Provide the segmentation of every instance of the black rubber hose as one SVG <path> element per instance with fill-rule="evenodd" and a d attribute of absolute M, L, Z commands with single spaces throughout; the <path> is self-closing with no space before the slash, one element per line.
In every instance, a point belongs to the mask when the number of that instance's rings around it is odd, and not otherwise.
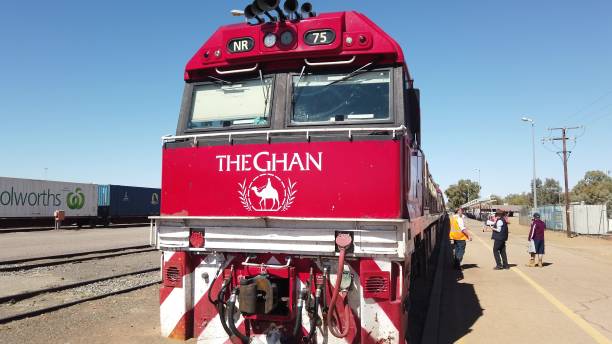
<path fill-rule="evenodd" d="M 227 320 L 229 327 L 233 334 L 240 339 L 243 344 L 249 344 L 250 339 L 239 331 L 236 327 L 234 321 L 234 314 L 236 310 L 235 304 L 235 300 L 237 296 L 237 290 L 235 290 L 227 303 L 228 311 Z"/>
<path fill-rule="evenodd" d="M 302 315 L 303 305 L 303 301 L 301 301 L 298 305 L 297 309 L 297 313 L 296 320 L 293 331 L 293 336 L 294 338 L 298 338 L 298 334 L 301 329 Z"/>
<path fill-rule="evenodd" d="M 233 337 L 233 334 L 226 322 L 225 311 L 225 303 L 223 300 L 223 296 L 230 281 L 230 277 L 223 282 L 223 284 L 217 296 L 217 303 L 216 303 L 221 323 L 225 331 L 230 338 Z"/>
<path fill-rule="evenodd" d="M 207 295 L 208 299 L 211 304 L 216 305 L 218 301 L 214 301 L 211 296 L 212 291 L 213 287 L 217 280 L 220 275 L 220 273 L 222 269 L 222 264 L 217 271 L 216 275 L 215 276 L 210 285 Z"/>
<path fill-rule="evenodd" d="M 307 338 L 307 343 L 312 343 L 314 336 L 316 332 L 316 328 L 318 317 L 318 308 L 319 298 L 317 294 L 322 294 L 321 287 L 320 287 L 316 289 L 315 295 L 313 301 L 314 305 L 313 316 L 311 320 L 309 332 Z"/>

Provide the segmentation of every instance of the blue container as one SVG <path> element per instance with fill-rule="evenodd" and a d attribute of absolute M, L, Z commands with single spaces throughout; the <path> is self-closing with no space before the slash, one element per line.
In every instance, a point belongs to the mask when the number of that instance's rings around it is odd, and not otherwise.
<path fill-rule="evenodd" d="M 98 206 L 101 207 L 105 207 L 110 205 L 110 185 L 98 185 Z"/>
<path fill-rule="evenodd" d="M 110 185 L 110 202 L 109 215 L 111 218 L 134 217 L 158 216 L 160 212 L 160 199 L 161 189 L 137 187 L 114 185 Z"/>

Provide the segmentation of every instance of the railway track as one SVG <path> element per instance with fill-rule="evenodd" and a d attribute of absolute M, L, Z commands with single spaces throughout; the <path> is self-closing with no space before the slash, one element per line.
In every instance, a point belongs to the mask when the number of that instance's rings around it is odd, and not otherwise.
<path fill-rule="evenodd" d="M 82 252 L 57 255 L 18 259 L 0 262 L 0 272 L 6 272 L 26 270 L 42 267 L 46 267 L 64 264 L 75 263 L 93 260 L 104 259 L 133 254 L 136 254 L 155 251 L 155 249 L 147 245 L 143 245 L 141 246 L 135 246 L 102 250 Z"/>
<path fill-rule="evenodd" d="M 136 290 L 160 283 L 159 268 L 155 267 L 147 269 L 91 280 L 53 287 L 24 292 L 0 298 L 0 324 L 40 315 L 82 303 L 91 301 Z"/>
<path fill-rule="evenodd" d="M 3 272 L 5 277 L 16 283 L 21 278 L 24 286 L 32 287 L 32 278 L 42 278 L 39 276 L 52 276 L 56 279 L 51 282 L 47 281 L 42 285 L 29 290 L 15 289 L 12 294 L 0 296 L 0 324 L 35 316 L 82 303 L 132 291 L 160 283 L 159 260 L 151 256 L 155 250 L 147 246 L 132 246 L 120 248 L 55 255 L 5 261 L 0 263 L 0 277 Z M 119 262 L 128 260 L 135 263 L 125 266 Z M 63 282 L 65 276 L 68 282 L 57 284 L 59 276 Z M 109 272 L 113 270 L 114 274 L 103 276 L 104 271 Z M 118 269 L 108 267 L 118 265 Z"/>

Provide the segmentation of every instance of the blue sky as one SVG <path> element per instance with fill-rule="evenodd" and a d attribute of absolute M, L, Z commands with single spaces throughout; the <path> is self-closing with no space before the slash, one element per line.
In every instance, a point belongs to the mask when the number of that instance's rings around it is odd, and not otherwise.
<path fill-rule="evenodd" d="M 570 162 L 570 182 L 572 186 L 588 169 L 612 170 L 612 52 L 611 1 L 463 1 L 314 1 L 317 12 L 355 9 L 366 14 L 401 43 L 416 85 L 422 91 L 423 145 L 434 175 L 444 188 L 462 178 L 476 179 L 480 168 L 484 195 L 528 191 L 531 175 L 531 135 L 529 126 L 519 120 L 524 113 L 536 120 L 537 138 L 548 136 L 547 127 L 586 124 L 585 134 L 579 138 Z M 229 15 L 231 8 L 244 8 L 245 1 L 166 1 L 54 1 L 4 0 L 0 6 L 0 132 L 4 141 L 0 153 L 0 176 L 151 186 L 160 186 L 161 154 L 160 137 L 175 130 L 183 84 L 183 68 L 190 57 L 218 26 L 240 20 Z M 562 179 L 561 159 L 537 143 L 538 176 Z"/>

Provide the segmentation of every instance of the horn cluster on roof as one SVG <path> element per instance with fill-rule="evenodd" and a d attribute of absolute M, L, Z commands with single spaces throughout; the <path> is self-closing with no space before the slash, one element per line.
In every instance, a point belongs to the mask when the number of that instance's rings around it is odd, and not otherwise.
<path fill-rule="evenodd" d="M 267 18 L 269 22 L 283 21 L 288 20 L 301 20 L 304 16 L 313 17 L 317 15 L 313 10 L 312 4 L 308 2 L 303 3 L 300 9 L 301 15 L 298 11 L 299 4 L 297 0 L 286 0 L 283 6 L 283 9 L 280 8 L 280 0 L 254 0 L 251 4 L 247 5 L 243 12 L 245 17 L 250 23 L 250 20 L 254 19 L 258 22 L 255 24 L 262 24 L 266 22 L 265 18 Z M 278 17 L 272 15 L 269 11 L 275 11 Z"/>

